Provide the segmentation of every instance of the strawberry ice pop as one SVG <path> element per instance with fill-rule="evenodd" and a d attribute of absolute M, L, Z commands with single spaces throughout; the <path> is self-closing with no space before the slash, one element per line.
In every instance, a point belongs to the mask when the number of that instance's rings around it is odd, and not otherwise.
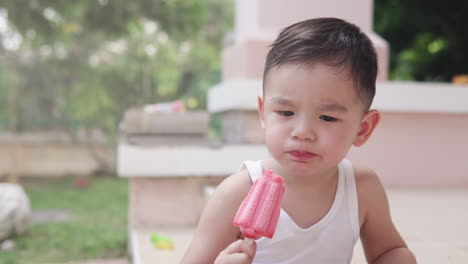
<path fill-rule="evenodd" d="M 285 191 L 284 180 L 281 176 L 274 174 L 272 170 L 269 170 L 264 172 L 263 176 L 256 180 L 250 190 L 247 196 L 242 203 L 239 208 L 233 222 L 234 226 L 239 226 L 242 233 L 247 239 L 251 239 L 250 244 L 253 240 L 264 236 L 265 237 L 272 238 L 275 231 L 279 216 L 283 197 Z"/>

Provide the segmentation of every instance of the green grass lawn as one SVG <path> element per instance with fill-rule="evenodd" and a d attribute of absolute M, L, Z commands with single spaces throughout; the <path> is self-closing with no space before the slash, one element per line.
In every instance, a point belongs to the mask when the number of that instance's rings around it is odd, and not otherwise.
<path fill-rule="evenodd" d="M 33 210 L 43 210 L 66 209 L 71 215 L 71 220 L 64 222 L 46 222 L 33 225 L 27 233 L 14 237 L 17 246 L 15 250 L 0 252 L 0 264 L 20 264 L 61 262 L 99 258 L 127 257 L 128 180 L 115 177 L 93 177 L 89 187 L 80 189 L 75 187 L 73 183 L 73 178 L 38 180 L 23 182 Z"/>

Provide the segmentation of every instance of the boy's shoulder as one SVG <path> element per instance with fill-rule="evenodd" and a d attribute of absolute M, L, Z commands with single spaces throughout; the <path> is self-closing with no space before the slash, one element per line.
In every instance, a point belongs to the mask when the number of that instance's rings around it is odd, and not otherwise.
<path fill-rule="evenodd" d="M 368 213 L 376 208 L 380 207 L 380 203 L 387 200 L 384 188 L 376 172 L 371 169 L 366 167 L 356 166 L 354 170 L 359 208 L 360 222 L 363 223 Z"/>
<path fill-rule="evenodd" d="M 381 185 L 380 180 L 376 172 L 373 170 L 367 167 L 359 166 L 354 166 L 354 173 L 357 187 L 363 186 L 368 187 L 376 187 L 380 185 Z"/>
<path fill-rule="evenodd" d="M 215 196 L 219 198 L 227 199 L 234 202 L 242 201 L 248 193 L 252 185 L 252 181 L 249 174 L 247 170 L 242 170 L 229 176 L 220 183 L 215 192 Z"/>

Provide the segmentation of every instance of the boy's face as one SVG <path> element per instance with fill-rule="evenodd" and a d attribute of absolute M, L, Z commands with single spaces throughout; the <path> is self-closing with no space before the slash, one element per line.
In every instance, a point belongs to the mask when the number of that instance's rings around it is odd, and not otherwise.
<path fill-rule="evenodd" d="M 365 112 L 364 106 L 356 94 L 355 84 L 348 76 L 346 71 L 329 67 L 318 62 L 311 67 L 307 67 L 293 64 L 287 64 L 280 67 L 271 69 L 266 79 L 264 97 L 259 99 L 259 108 L 262 126 L 265 131 L 266 144 L 271 154 L 281 165 L 285 172 L 300 175 L 308 175 L 312 173 L 322 173 L 334 168 L 346 155 L 352 145 L 362 145 L 370 135 L 378 121 L 378 112 L 374 111 Z"/>

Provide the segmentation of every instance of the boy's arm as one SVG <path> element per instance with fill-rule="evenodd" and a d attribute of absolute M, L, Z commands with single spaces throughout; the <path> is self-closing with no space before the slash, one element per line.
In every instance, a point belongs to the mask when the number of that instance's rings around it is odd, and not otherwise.
<path fill-rule="evenodd" d="M 191 263 L 213 263 L 219 253 L 228 247 L 232 242 L 236 241 L 239 231 L 238 227 L 233 226 L 232 222 L 235 215 L 240 204 L 247 194 L 252 184 L 249 176 L 246 170 L 228 177 L 220 184 L 210 198 L 205 207 L 199 221 L 198 226 L 191 243 L 180 263 L 186 264 Z"/>
<path fill-rule="evenodd" d="M 360 237 L 368 263 L 416 263 L 416 259 L 408 248 L 396 229 L 391 219 L 388 201 L 384 189 L 374 171 L 366 170 L 356 174 L 357 186 L 360 209 L 362 218 L 361 231 Z"/>

